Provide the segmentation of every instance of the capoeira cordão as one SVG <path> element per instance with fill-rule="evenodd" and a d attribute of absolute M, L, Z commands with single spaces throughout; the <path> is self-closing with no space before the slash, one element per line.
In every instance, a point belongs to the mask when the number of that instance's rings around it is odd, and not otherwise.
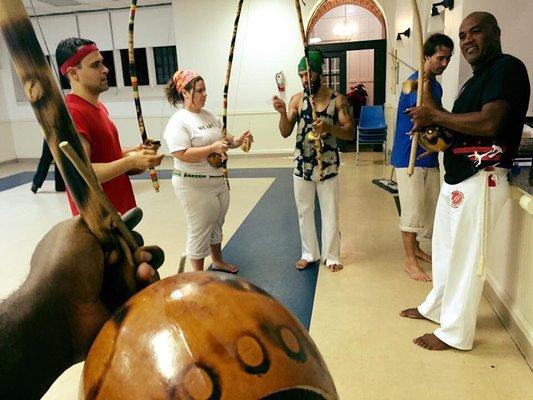
<path fill-rule="evenodd" d="M 444 152 L 445 182 L 441 189 L 437 206 L 433 237 L 433 288 L 420 306 L 402 311 L 400 315 L 411 318 L 428 319 L 441 325 L 434 332 L 414 339 L 417 345 L 432 350 L 443 350 L 451 347 L 467 351 L 473 347 L 477 312 L 483 288 L 486 253 L 490 248 L 490 240 L 498 217 L 509 195 L 507 174 L 519 146 L 524 118 L 527 111 L 530 94 L 530 86 L 526 68 L 521 61 L 511 55 L 501 54 L 500 29 L 494 16 L 484 12 L 475 12 L 465 18 L 460 27 L 459 37 L 462 54 L 473 69 L 473 75 L 464 85 L 454 105 L 452 113 L 420 106 L 408 111 L 416 127 L 437 124 L 456 132 L 452 145 Z"/>

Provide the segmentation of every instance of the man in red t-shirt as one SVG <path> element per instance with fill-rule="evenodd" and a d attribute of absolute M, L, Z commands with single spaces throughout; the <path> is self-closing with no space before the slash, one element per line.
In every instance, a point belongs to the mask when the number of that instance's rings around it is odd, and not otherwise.
<path fill-rule="evenodd" d="M 120 143 L 116 127 L 110 119 L 106 108 L 99 100 L 99 94 L 109 89 L 107 78 L 108 69 L 103 63 L 103 59 L 94 42 L 79 38 L 71 38 L 61 41 L 58 45 L 56 51 L 56 59 L 62 75 L 68 79 L 72 89 L 71 93 L 66 96 L 66 103 L 79 135 L 81 141 L 103 190 L 119 213 L 123 213 L 136 206 L 133 190 L 127 173 L 138 173 L 147 169 L 160 165 L 163 155 L 157 155 L 157 147 L 139 145 L 132 149 L 122 149 Z M 80 214 L 68 193 L 69 201 L 73 215 Z"/>

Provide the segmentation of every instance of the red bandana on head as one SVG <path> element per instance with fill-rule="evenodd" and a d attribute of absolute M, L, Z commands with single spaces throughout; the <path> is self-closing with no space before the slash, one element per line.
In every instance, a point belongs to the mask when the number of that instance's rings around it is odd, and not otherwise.
<path fill-rule="evenodd" d="M 93 44 L 87 44 L 89 45 L 84 45 L 78 48 L 77 52 L 67 59 L 60 67 L 60 71 L 63 76 L 66 76 L 68 68 L 73 67 L 80 63 L 83 58 L 90 53 L 94 51 L 98 51 L 97 45 Z"/>

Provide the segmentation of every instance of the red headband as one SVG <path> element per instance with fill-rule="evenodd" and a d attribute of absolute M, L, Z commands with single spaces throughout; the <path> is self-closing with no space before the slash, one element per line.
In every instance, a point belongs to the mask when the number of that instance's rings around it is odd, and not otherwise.
<path fill-rule="evenodd" d="M 94 44 L 87 44 L 89 45 L 84 45 L 79 48 L 76 53 L 75 53 L 63 63 L 60 67 L 60 71 L 63 76 L 66 76 L 68 68 L 78 65 L 83 58 L 90 53 L 94 51 L 98 51 L 98 47 Z"/>

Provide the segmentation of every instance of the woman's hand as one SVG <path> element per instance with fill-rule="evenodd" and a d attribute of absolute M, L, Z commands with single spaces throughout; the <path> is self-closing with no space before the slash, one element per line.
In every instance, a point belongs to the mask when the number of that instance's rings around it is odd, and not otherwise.
<path fill-rule="evenodd" d="M 253 144 L 253 136 L 249 130 L 248 130 L 238 137 L 234 137 L 233 139 L 231 148 L 236 148 L 241 146 L 244 144 L 248 143 L 248 147 L 252 142 Z"/>
<path fill-rule="evenodd" d="M 211 146 L 211 152 L 214 153 L 221 154 L 219 155 L 225 156 L 226 153 L 229 147 L 229 146 L 228 142 L 224 140 L 214 142 Z"/>

